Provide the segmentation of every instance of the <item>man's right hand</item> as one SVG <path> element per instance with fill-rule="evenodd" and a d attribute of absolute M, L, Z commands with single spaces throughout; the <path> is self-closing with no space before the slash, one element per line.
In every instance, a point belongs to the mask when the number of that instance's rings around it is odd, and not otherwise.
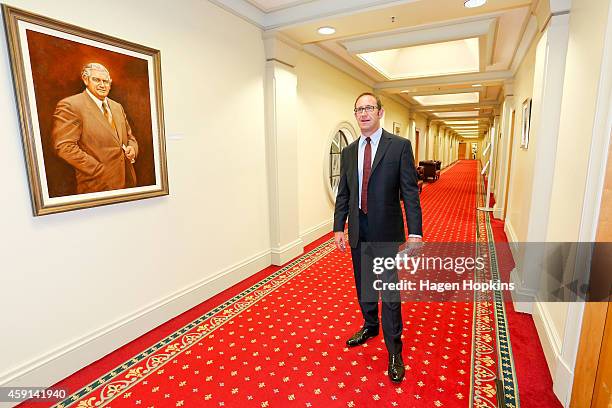
<path fill-rule="evenodd" d="M 340 251 L 345 252 L 346 248 L 346 242 L 345 235 L 344 231 L 338 231 L 340 232 L 335 232 L 335 242 L 337 247 Z"/>

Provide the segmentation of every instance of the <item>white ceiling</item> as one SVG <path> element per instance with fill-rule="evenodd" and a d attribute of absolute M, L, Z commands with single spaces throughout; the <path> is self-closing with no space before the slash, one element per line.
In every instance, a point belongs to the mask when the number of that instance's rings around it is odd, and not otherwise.
<path fill-rule="evenodd" d="M 463 0 L 209 0 L 254 23 L 269 33 L 276 33 L 302 46 L 304 50 L 322 59 L 401 103 L 413 111 L 425 115 L 435 124 L 458 118 L 474 119 L 480 136 L 488 128 L 503 95 L 503 89 L 512 78 L 535 33 L 532 12 L 538 0 L 489 0 L 485 6 L 473 9 L 463 8 Z M 316 29 L 322 26 L 336 27 L 336 33 L 330 36 L 319 35 Z M 446 98 L 474 94 L 460 103 Z"/>
<path fill-rule="evenodd" d="M 267 13 L 278 10 L 286 8 L 292 7 L 312 1 L 313 0 L 246 0 L 250 3 L 262 11 Z"/>

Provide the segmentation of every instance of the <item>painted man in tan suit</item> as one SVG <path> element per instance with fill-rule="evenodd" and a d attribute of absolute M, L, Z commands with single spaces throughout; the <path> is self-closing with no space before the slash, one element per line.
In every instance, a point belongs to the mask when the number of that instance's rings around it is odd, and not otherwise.
<path fill-rule="evenodd" d="M 136 176 L 133 165 L 138 154 L 138 144 L 133 135 L 122 105 L 108 98 L 112 80 L 108 71 L 102 64 L 90 63 L 83 68 L 81 76 L 86 88 L 83 92 L 63 99 L 57 104 L 54 114 L 52 133 L 52 142 L 57 154 L 75 169 L 77 189 L 76 193 L 80 194 L 127 188 L 136 186 Z"/>

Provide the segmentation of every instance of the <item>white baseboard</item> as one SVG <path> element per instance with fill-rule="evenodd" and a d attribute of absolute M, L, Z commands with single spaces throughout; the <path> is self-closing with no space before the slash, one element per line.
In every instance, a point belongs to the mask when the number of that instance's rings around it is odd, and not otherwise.
<path fill-rule="evenodd" d="M 525 288 L 519 274 L 519 271 L 516 266 L 511 272 L 510 277 L 510 281 L 514 284 L 515 290 L 512 291 L 512 298 L 514 307 L 517 312 L 533 314 L 533 307 L 537 297 L 537 292 L 532 289 Z"/>
<path fill-rule="evenodd" d="M 307 230 L 300 234 L 300 237 L 302 241 L 304 246 L 309 244 L 320 238 L 333 230 L 333 218 L 321 223 Z"/>
<path fill-rule="evenodd" d="M 550 315 L 544 303 L 535 301 L 534 306 L 534 310 L 533 317 L 540 341 L 542 345 L 546 359 L 548 367 L 552 377 L 554 378 L 557 370 L 558 362 L 561 357 L 561 340 L 555 329 Z"/>
<path fill-rule="evenodd" d="M 513 256 L 515 260 L 518 259 L 518 239 L 514 230 L 511 223 L 510 224 L 509 218 L 506 218 L 504 224 L 504 230 L 508 238 L 510 248 Z"/>
<path fill-rule="evenodd" d="M 498 207 L 494 207 L 493 212 L 493 214 L 494 218 L 499 219 L 501 219 L 503 215 L 503 208 Z"/>
<path fill-rule="evenodd" d="M 571 399 L 571 395 L 574 378 L 574 372 L 568 365 L 561 356 L 557 356 L 557 360 L 555 373 L 553 376 L 553 391 L 564 407 L 568 407 Z"/>
<path fill-rule="evenodd" d="M 0 387 L 22 387 L 26 386 L 47 387 L 59 381 L 153 329 L 226 289 L 258 272 L 271 264 L 271 252 L 267 250 L 253 256 L 191 286 L 178 291 L 118 320 L 56 350 L 35 361 L 29 362 L 22 366 L 3 374 L 0 378 Z M 0 407 L 13 406 L 1 402 Z"/>
<path fill-rule="evenodd" d="M 286 263 L 292 259 L 302 254 L 304 246 L 302 239 L 298 238 L 292 242 L 279 247 L 273 247 L 270 252 L 271 252 L 271 264 L 280 266 Z"/>

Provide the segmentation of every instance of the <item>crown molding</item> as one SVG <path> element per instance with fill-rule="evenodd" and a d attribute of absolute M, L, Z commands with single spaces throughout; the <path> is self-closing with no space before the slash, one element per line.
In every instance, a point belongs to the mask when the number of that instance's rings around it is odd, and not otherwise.
<path fill-rule="evenodd" d="M 508 79 L 512 79 L 513 75 L 511 71 L 489 71 L 491 72 L 472 73 L 434 77 L 418 78 L 402 80 L 394 80 L 376 83 L 374 88 L 382 90 L 386 90 L 390 92 L 399 92 L 405 88 L 417 86 L 446 85 L 458 85 L 475 82 L 501 82 Z"/>
<path fill-rule="evenodd" d="M 550 0 L 550 11 L 553 15 L 566 13 L 570 11 L 572 1 L 570 0 Z"/>
<path fill-rule="evenodd" d="M 265 13 L 250 3 L 244 0 L 208 0 L 209 2 L 254 25 L 261 29 L 265 29 Z"/>
<path fill-rule="evenodd" d="M 375 83 L 373 79 L 363 73 L 352 65 L 341 58 L 330 52 L 315 44 L 307 44 L 303 46 L 303 50 L 309 54 L 318 58 L 345 73 L 357 80 L 373 88 Z"/>
<path fill-rule="evenodd" d="M 513 76 L 515 75 L 519 67 L 531 45 L 538 31 L 538 27 L 537 18 L 532 15 L 529 20 L 515 54 L 510 70 Z"/>
<path fill-rule="evenodd" d="M 302 49 L 301 45 L 282 33 L 276 32 L 263 32 L 262 37 L 266 56 L 266 60 L 270 61 L 274 60 L 285 64 L 293 68 L 296 66 L 299 57 L 299 53 Z"/>
<path fill-rule="evenodd" d="M 272 10 L 266 13 L 245 0 L 207 0 L 212 3 L 240 17 L 264 30 L 284 28 L 294 25 L 318 20 L 326 18 L 348 15 L 358 12 L 363 12 L 415 2 L 420 0 L 337 0 L 333 1 L 325 0 L 314 0 L 307 3 L 298 4 L 280 9 Z"/>
<path fill-rule="evenodd" d="M 443 42 L 484 36 L 489 33 L 496 20 L 492 18 L 463 23 L 440 26 L 425 29 L 421 28 L 412 28 L 399 32 L 388 33 L 383 35 L 374 35 L 364 38 L 342 41 L 342 44 L 350 54 L 359 54 L 369 52 L 378 51 L 382 49 L 393 49 L 433 43 Z"/>

